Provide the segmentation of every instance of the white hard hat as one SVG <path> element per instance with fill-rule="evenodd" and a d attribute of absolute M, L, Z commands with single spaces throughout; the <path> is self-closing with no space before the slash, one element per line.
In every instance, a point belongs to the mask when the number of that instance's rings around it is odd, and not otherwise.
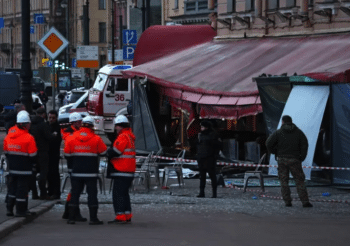
<path fill-rule="evenodd" d="M 24 110 L 20 111 L 17 115 L 17 123 L 29 123 L 32 121 L 30 120 L 29 113 L 27 111 Z"/>
<path fill-rule="evenodd" d="M 70 123 L 73 122 L 82 120 L 82 118 L 80 114 L 76 112 L 75 112 L 71 114 L 70 113 L 69 120 Z"/>
<path fill-rule="evenodd" d="M 94 121 L 92 117 L 91 116 L 87 116 L 83 118 L 82 123 L 93 125 L 94 125 Z"/>
<path fill-rule="evenodd" d="M 125 123 L 129 123 L 129 122 L 126 116 L 122 115 L 118 115 L 114 120 L 114 124 L 116 125 L 117 124 Z"/>

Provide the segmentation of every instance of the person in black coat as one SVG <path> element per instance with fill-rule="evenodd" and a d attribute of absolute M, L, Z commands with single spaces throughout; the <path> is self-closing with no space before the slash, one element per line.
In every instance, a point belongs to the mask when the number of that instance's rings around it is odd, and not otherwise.
<path fill-rule="evenodd" d="M 4 115 L 4 122 L 5 120 L 4 126 L 6 130 L 6 133 L 8 133 L 8 131 L 11 127 L 15 126 L 16 122 L 16 118 L 19 111 L 25 110 L 25 106 L 18 100 L 15 100 L 14 105 L 14 109 L 5 114 Z"/>
<path fill-rule="evenodd" d="M 48 114 L 48 122 L 50 129 L 51 133 L 57 134 L 52 142 L 50 140 L 49 153 L 49 160 L 48 175 L 47 179 L 48 183 L 48 195 L 50 199 L 60 199 L 61 194 L 60 189 L 60 175 L 59 171 L 60 151 L 61 143 L 62 141 L 60 125 L 59 125 L 57 120 L 58 114 L 56 110 L 51 110 Z"/>
<path fill-rule="evenodd" d="M 200 194 L 196 197 L 205 197 L 206 173 L 208 173 L 212 183 L 212 192 L 213 190 L 212 198 L 217 198 L 217 190 L 216 167 L 216 163 L 218 156 L 222 143 L 217 134 L 214 130 L 212 126 L 211 122 L 205 120 L 200 123 L 201 127 L 201 131 L 198 135 L 197 154 L 197 160 L 199 168 L 200 176 Z"/>
<path fill-rule="evenodd" d="M 51 133 L 49 125 L 45 122 L 46 116 L 46 112 L 44 108 L 40 108 L 36 110 L 36 115 L 31 117 L 31 124 L 30 133 L 35 139 L 38 150 L 37 158 L 38 162 L 35 169 L 39 169 L 40 173 L 39 185 L 40 193 L 40 199 L 45 200 L 48 198 L 46 185 L 47 179 L 49 160 L 49 149 L 50 141 L 54 141 L 56 134 Z M 35 196 L 36 186 L 32 181 L 31 188 L 33 192 L 33 199 Z M 39 170 L 36 170 L 35 176 L 33 175 L 34 179 Z"/>

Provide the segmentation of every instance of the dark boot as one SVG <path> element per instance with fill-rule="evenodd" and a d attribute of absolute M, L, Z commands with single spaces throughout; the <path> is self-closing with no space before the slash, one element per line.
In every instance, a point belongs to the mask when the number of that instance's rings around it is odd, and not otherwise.
<path fill-rule="evenodd" d="M 27 217 L 27 209 L 26 202 L 17 202 L 16 205 L 16 213 L 15 217 Z"/>
<path fill-rule="evenodd" d="M 89 207 L 90 219 L 89 225 L 102 225 L 103 223 L 103 221 L 100 221 L 97 217 L 97 215 L 98 207 Z"/>
<path fill-rule="evenodd" d="M 64 213 L 62 217 L 62 219 L 69 219 L 69 202 L 67 201 L 65 205 L 65 208 Z"/>
<path fill-rule="evenodd" d="M 15 203 L 15 199 L 13 198 L 9 198 L 8 196 L 7 201 L 7 203 L 6 208 L 7 206 L 7 211 L 6 215 L 9 216 L 14 216 L 13 210 Z"/>
<path fill-rule="evenodd" d="M 213 195 L 212 193 L 212 198 L 217 198 L 217 188 L 216 187 L 212 189 Z"/>
<path fill-rule="evenodd" d="M 205 197 L 204 188 L 200 188 L 200 192 L 199 195 L 196 196 L 199 198 L 204 198 Z"/>
<path fill-rule="evenodd" d="M 68 210 L 69 212 L 68 211 L 69 216 L 67 217 L 69 217 L 67 223 L 68 224 L 75 224 L 75 216 L 76 218 L 75 214 L 76 208 L 72 206 L 69 206 Z"/>
<path fill-rule="evenodd" d="M 86 222 L 87 220 L 86 218 L 82 217 L 81 213 L 80 212 L 80 208 L 78 207 L 76 207 L 75 216 L 75 221 L 80 222 Z"/>

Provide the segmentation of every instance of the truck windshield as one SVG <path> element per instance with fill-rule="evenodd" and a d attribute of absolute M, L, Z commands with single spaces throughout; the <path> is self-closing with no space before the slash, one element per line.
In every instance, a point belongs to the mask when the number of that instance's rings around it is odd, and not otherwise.
<path fill-rule="evenodd" d="M 94 84 L 93 89 L 95 89 L 99 91 L 103 91 L 105 85 L 107 80 L 108 76 L 104 74 L 98 74 L 97 78 L 96 79 Z"/>

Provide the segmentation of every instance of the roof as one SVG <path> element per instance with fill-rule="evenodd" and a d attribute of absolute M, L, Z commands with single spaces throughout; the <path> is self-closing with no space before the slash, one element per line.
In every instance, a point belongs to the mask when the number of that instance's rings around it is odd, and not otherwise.
<path fill-rule="evenodd" d="M 295 74 L 308 76 L 323 81 L 349 81 L 350 57 L 350 34 L 303 37 L 245 39 L 226 42 L 213 41 L 198 45 L 123 72 L 125 77 L 146 76 L 150 80 L 164 88 L 164 93 L 171 97 L 206 105 L 240 105 L 259 104 L 257 84 L 252 81 L 252 77 L 257 77 L 264 73 L 268 75 Z"/>
<path fill-rule="evenodd" d="M 162 26 L 156 25 L 150 27 L 143 32 L 137 44 L 134 55 L 133 64 L 135 66 L 143 64 L 160 58 L 165 56 L 188 48 L 199 44 L 211 41 L 216 35 L 216 31 L 209 25 L 201 25 L 171 26 Z"/>
<path fill-rule="evenodd" d="M 121 75 L 121 71 L 123 70 L 132 68 L 132 66 L 128 65 L 110 65 L 110 64 L 102 67 L 99 71 L 99 73 L 102 73 L 110 75 Z"/>

